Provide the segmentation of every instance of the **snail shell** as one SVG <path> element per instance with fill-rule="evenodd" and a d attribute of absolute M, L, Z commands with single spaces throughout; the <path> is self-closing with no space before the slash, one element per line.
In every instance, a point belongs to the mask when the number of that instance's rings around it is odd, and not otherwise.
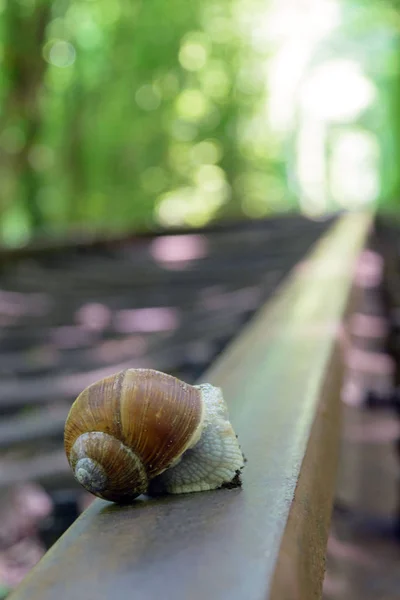
<path fill-rule="evenodd" d="M 240 485 L 240 472 L 244 465 L 243 456 L 228 417 L 227 408 L 220 389 L 208 384 L 193 386 L 185 383 L 172 376 L 151 369 L 127 369 L 93 384 L 84 390 L 73 404 L 66 421 L 64 438 L 67 457 L 77 481 L 92 493 L 102 498 L 120 503 L 129 502 L 142 493 L 184 493 L 214 489 L 228 485 L 232 487 Z"/>

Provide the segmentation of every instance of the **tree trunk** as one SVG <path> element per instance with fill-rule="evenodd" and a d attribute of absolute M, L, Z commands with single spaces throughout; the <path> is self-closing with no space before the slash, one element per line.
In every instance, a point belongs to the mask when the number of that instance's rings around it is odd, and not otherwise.
<path fill-rule="evenodd" d="M 29 10 L 14 0 L 7 0 L 5 14 L 5 34 L 4 63 L 6 75 L 8 79 L 8 92 L 5 104 L 5 120 L 2 127 L 13 126 L 21 127 L 24 133 L 24 141 L 22 146 L 13 156 L 11 164 L 15 179 L 18 184 L 18 199 L 24 207 L 33 231 L 42 229 L 45 220 L 38 199 L 41 184 L 40 175 L 32 162 L 32 151 L 38 142 L 41 130 L 42 118 L 40 102 L 46 65 L 42 55 L 46 26 L 50 18 L 51 8 L 50 0 L 37 0 L 35 6 Z"/>

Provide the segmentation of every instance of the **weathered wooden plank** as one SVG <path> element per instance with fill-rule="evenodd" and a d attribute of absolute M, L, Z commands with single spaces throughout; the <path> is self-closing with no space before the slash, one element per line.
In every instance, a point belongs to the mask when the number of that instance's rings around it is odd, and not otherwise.
<path fill-rule="evenodd" d="M 219 221 L 200 228 L 180 228 L 143 232 L 139 234 L 128 232 L 92 231 L 71 231 L 66 235 L 52 238 L 48 235 L 17 248 L 0 247 L 0 266 L 31 257 L 53 261 L 55 256 L 68 256 L 74 254 L 89 254 L 93 251 L 112 252 L 128 245 L 140 250 L 149 241 L 168 235 L 170 237 L 195 234 L 219 236 L 244 235 L 248 232 L 267 231 L 273 236 L 278 228 L 283 224 L 288 233 L 297 233 L 303 228 L 307 230 L 309 223 L 306 217 L 296 214 L 284 214 L 273 217 L 269 216 L 266 220 L 253 219 L 224 222 Z M 316 228 L 323 227 L 324 223 L 315 223 Z"/>
<path fill-rule="evenodd" d="M 0 420 L 0 450 L 8 449 L 13 445 L 23 444 L 40 441 L 44 438 L 59 437 L 63 435 L 65 420 L 69 410 L 69 405 L 59 407 L 55 410 L 42 409 L 31 411 L 27 414 L 18 415 Z M 0 472 L 0 481 L 2 476 Z"/>
<path fill-rule="evenodd" d="M 239 338 L 206 374 L 203 379 L 223 388 L 233 423 L 248 461 L 244 472 L 243 488 L 155 499 L 139 498 L 133 506 L 121 507 L 97 500 L 55 545 L 11 596 L 11 600 L 120 599 L 155 600 L 159 598 L 178 600 L 211 598 L 221 600 L 284 600 L 288 599 L 307 600 L 320 597 L 326 544 L 336 469 L 342 360 L 340 342 L 343 323 L 348 310 L 354 264 L 368 234 L 371 217 L 362 214 L 344 216 L 320 243 L 313 255 L 300 266 L 270 304 L 260 311 Z M 285 584 L 284 573 L 290 577 Z"/>
<path fill-rule="evenodd" d="M 276 285 L 270 285 L 266 282 L 256 288 L 239 290 L 235 292 L 216 295 L 213 302 L 213 298 L 198 300 L 199 305 L 191 310 L 176 309 L 177 321 L 175 330 L 150 334 L 143 339 L 142 350 L 135 351 L 135 344 L 133 340 L 130 348 L 125 342 L 125 352 L 121 354 L 121 358 L 107 359 L 101 358 L 100 350 L 101 344 L 95 337 L 85 334 L 85 346 L 81 349 L 74 349 L 73 354 L 60 351 L 58 355 L 44 353 L 49 362 L 48 374 L 39 361 L 35 374 L 34 356 L 30 356 L 28 348 L 24 353 L 13 352 L 14 361 L 11 362 L 10 356 L 0 353 L 2 376 L 2 385 L 0 389 L 0 407 L 16 407 L 33 404 L 52 403 L 63 398 L 71 400 L 81 388 L 81 376 L 90 384 L 97 379 L 99 371 L 106 369 L 109 374 L 127 365 L 139 367 L 148 364 L 163 370 L 170 370 L 178 368 L 184 357 L 190 355 L 190 348 L 196 340 L 204 340 L 213 345 L 226 336 L 231 337 L 240 328 L 243 317 L 247 311 L 256 309 L 256 305 L 274 289 Z M 52 373 L 51 357 L 56 361 L 57 373 Z M 25 376 L 22 380 L 18 372 L 18 367 Z M 19 343 L 27 342 L 22 335 Z M 109 337 L 108 342 L 117 341 Z"/>
<path fill-rule="evenodd" d="M 65 454 L 62 448 L 52 449 L 46 451 L 39 454 L 32 453 L 31 457 L 20 458 L 18 461 L 14 460 L 10 461 L 2 461 L 0 472 L 0 490 L 8 488 L 13 485 L 23 484 L 28 481 L 38 480 L 41 482 L 52 480 L 56 477 L 61 478 L 66 481 L 71 482 L 72 478 Z"/>

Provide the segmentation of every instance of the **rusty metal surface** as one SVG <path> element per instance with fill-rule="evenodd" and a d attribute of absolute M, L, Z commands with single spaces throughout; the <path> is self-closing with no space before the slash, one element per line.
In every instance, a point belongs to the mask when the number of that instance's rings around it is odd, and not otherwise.
<path fill-rule="evenodd" d="M 123 366 L 152 367 L 169 372 L 188 382 L 194 382 L 274 291 L 290 270 L 334 220 L 312 221 L 297 214 L 258 221 L 219 225 L 195 231 L 174 231 L 158 235 L 69 239 L 32 245 L 7 253 L 0 250 L 0 415 L 0 587 L 14 588 L 86 507 L 91 499 L 73 478 L 64 453 L 62 439 L 64 420 L 74 396 L 87 384 Z M 51 509 L 47 518 L 35 509 L 28 528 L 24 509 L 36 506 L 38 496 Z M 12 495 L 25 498 L 22 504 L 9 506 Z"/>
<path fill-rule="evenodd" d="M 139 600 L 172 599 L 264 600 L 269 595 L 282 543 L 285 537 L 293 535 L 289 516 L 296 500 L 295 491 L 306 466 L 310 439 L 320 418 L 325 418 L 322 399 L 331 407 L 339 402 L 338 392 L 325 395 L 330 368 L 341 332 L 350 292 L 354 263 L 364 243 L 370 224 L 369 215 L 348 215 L 335 225 L 310 257 L 301 263 L 270 304 L 260 311 L 241 335 L 202 378 L 223 388 L 233 423 L 248 461 L 244 473 L 243 490 L 227 490 L 158 499 L 139 498 L 132 507 L 121 507 L 96 500 L 39 563 L 11 596 L 12 600 L 63 600 L 68 598 L 94 600 L 135 598 Z M 321 574 L 309 582 L 306 596 L 296 584 L 297 568 L 293 572 L 297 593 L 278 597 L 309 600 L 317 596 L 321 586 Z M 301 517 L 310 519 L 309 527 L 315 529 L 318 497 L 310 495 L 312 510 Z M 322 469 L 322 481 L 331 489 L 335 469 L 327 469 L 317 460 L 318 468 Z M 319 553 L 315 560 L 321 561 L 326 540 L 326 520 L 317 541 Z M 317 448 L 325 445 L 323 436 L 313 435 Z M 322 499 L 325 505 L 331 502 L 331 493 Z M 334 451 L 335 434 L 330 444 Z M 324 511 L 329 517 L 329 505 Z"/>
<path fill-rule="evenodd" d="M 341 428 L 341 404 L 339 400 L 344 371 L 343 355 L 341 345 L 338 340 L 329 364 L 320 393 L 320 403 L 317 410 L 296 488 L 286 527 L 283 536 L 271 587 L 270 600 L 315 600 L 321 598 L 325 568 L 325 555 L 331 517 L 338 463 L 338 444 Z"/>

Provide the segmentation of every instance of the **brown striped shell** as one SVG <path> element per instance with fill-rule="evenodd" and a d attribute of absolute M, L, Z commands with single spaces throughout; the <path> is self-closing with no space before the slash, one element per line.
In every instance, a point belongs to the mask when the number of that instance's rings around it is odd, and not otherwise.
<path fill-rule="evenodd" d="M 81 393 L 72 406 L 66 421 L 64 439 L 67 458 L 77 480 L 92 493 L 105 499 L 120 502 L 127 502 L 147 491 L 150 480 L 177 462 L 185 450 L 195 443 L 200 436 L 203 414 L 203 403 L 199 390 L 169 375 L 150 369 L 127 369 L 93 384 Z"/>

